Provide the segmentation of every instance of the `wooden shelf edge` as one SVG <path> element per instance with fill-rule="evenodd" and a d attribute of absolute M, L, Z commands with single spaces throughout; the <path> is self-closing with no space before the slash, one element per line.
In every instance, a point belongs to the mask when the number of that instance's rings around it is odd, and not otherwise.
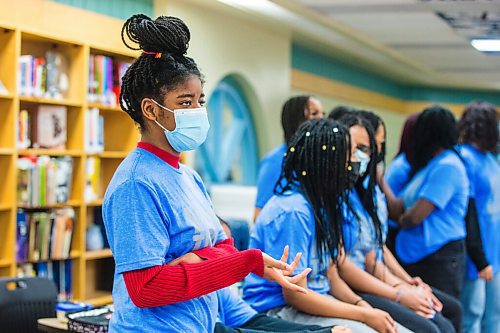
<path fill-rule="evenodd" d="M 100 111 L 109 112 L 123 112 L 120 106 L 115 106 L 107 105 L 99 103 L 90 103 L 89 101 L 88 106 L 88 108 L 96 108 L 100 110 Z"/>
<path fill-rule="evenodd" d="M 14 98 L 14 94 L 12 93 L 0 93 L 0 99 L 12 99 Z"/>
<path fill-rule="evenodd" d="M 112 253 L 110 249 L 108 248 L 106 249 L 105 249 L 94 251 L 87 251 L 84 256 L 86 260 L 95 260 L 99 259 L 112 258 Z"/>
<path fill-rule="evenodd" d="M 12 263 L 12 261 L 7 259 L 0 259 L 0 268 L 2 268 L 9 267 Z"/>
<path fill-rule="evenodd" d="M 95 306 L 103 306 L 109 304 L 111 304 L 113 301 L 111 293 L 104 293 L 103 291 L 103 294 L 104 295 L 91 298 L 84 300 L 84 302 L 89 303 Z"/>
<path fill-rule="evenodd" d="M 27 264 L 35 264 L 43 262 L 58 261 L 72 260 L 80 258 L 81 254 L 81 252 L 76 250 L 71 250 L 70 253 L 69 257 L 65 258 L 52 258 L 37 260 L 27 260 L 21 263 L 22 262 L 17 262 L 18 265 Z"/>
<path fill-rule="evenodd" d="M 100 199 L 91 201 L 85 203 L 87 207 L 91 207 L 102 206 L 103 202 L 103 199 Z"/>
<path fill-rule="evenodd" d="M 106 159 L 106 158 L 113 159 L 122 159 L 126 157 L 129 153 L 129 151 L 105 151 L 101 152 L 95 153 L 89 152 L 84 154 L 87 156 L 92 156 L 101 158 Z"/>
<path fill-rule="evenodd" d="M 0 204 L 0 212 L 3 211 L 7 211 L 15 207 L 13 206 L 15 205 L 9 204 Z"/>
<path fill-rule="evenodd" d="M 55 99 L 38 97 L 21 95 L 20 94 L 19 99 L 22 102 L 31 103 L 44 104 L 55 105 L 59 105 L 71 107 L 81 107 L 82 103 L 74 100 L 64 99 Z"/>
<path fill-rule="evenodd" d="M 16 206 L 19 208 L 28 210 L 39 209 L 47 209 L 56 208 L 69 207 L 73 207 L 80 206 L 82 202 L 79 200 L 69 200 L 71 201 L 66 201 L 68 202 L 54 204 L 41 206 L 35 206 L 22 205 L 20 204 Z"/>
<path fill-rule="evenodd" d="M 21 149 L 17 151 L 19 155 L 39 155 L 60 156 L 72 156 L 77 157 L 82 155 L 82 151 L 76 150 L 64 150 L 42 149 Z"/>
<path fill-rule="evenodd" d="M 0 156 L 5 155 L 13 155 L 15 153 L 15 149 L 13 148 L 0 148 Z"/>

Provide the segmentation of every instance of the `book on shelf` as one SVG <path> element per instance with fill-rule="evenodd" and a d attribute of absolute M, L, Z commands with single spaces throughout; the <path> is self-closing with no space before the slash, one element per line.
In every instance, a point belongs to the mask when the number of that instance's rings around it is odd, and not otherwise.
<path fill-rule="evenodd" d="M 17 145 L 17 149 L 25 149 L 31 146 L 30 123 L 30 116 L 28 110 L 22 109 L 24 110 L 20 110 L 16 129 Z"/>
<path fill-rule="evenodd" d="M 85 147 L 85 151 L 91 153 L 96 153 L 104 151 L 104 117 L 99 113 L 99 109 L 95 108 L 90 108 L 92 109 L 88 109 L 85 115 L 85 133 L 84 137 Z"/>
<path fill-rule="evenodd" d="M 91 54 L 89 61 L 88 102 L 99 103 L 106 105 L 115 106 L 119 104 L 119 99 L 121 83 L 121 79 L 130 65 L 132 63 L 116 60 L 108 56 Z"/>
<path fill-rule="evenodd" d="M 63 106 L 44 105 L 40 105 L 35 113 L 32 126 L 33 138 L 33 148 L 46 148 L 64 150 L 66 146 L 67 136 L 67 107 Z"/>
<path fill-rule="evenodd" d="M 62 53 L 51 51 L 47 51 L 44 57 L 36 57 L 33 55 L 21 55 L 19 58 L 19 67 L 18 86 L 20 94 L 26 96 L 31 96 L 45 98 L 61 99 L 67 97 L 68 87 L 69 89 L 68 64 L 66 57 Z"/>
<path fill-rule="evenodd" d="M 24 263 L 18 266 L 17 275 L 19 277 L 45 277 L 53 280 L 58 291 L 58 301 L 67 301 L 72 299 L 72 260 L 61 260 L 59 261 L 51 261 L 35 263 Z"/>
<path fill-rule="evenodd" d="M 99 158 L 93 156 L 89 156 L 86 161 L 85 174 L 85 180 L 84 197 L 86 202 L 94 201 L 99 199 L 100 187 L 100 163 L 101 163 Z"/>
<path fill-rule="evenodd" d="M 75 212 L 73 208 L 69 207 L 65 207 L 46 211 L 29 212 L 20 208 L 17 214 L 16 260 L 19 263 L 38 261 L 59 260 L 69 258 L 75 221 Z"/>
<path fill-rule="evenodd" d="M 67 202 L 69 200 L 71 191 L 72 167 L 73 162 L 71 156 L 55 157 L 43 155 L 39 156 L 20 156 L 17 161 L 18 176 L 17 189 L 17 200 L 18 204 L 31 207 L 37 207 Z"/>

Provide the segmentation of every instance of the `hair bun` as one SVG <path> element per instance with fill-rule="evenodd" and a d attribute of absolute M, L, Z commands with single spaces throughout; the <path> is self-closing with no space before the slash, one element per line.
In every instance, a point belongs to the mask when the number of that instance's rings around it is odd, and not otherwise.
<path fill-rule="evenodd" d="M 136 14 L 129 18 L 124 24 L 122 30 L 122 42 L 129 48 L 135 50 L 142 50 L 148 52 L 153 52 L 170 53 L 174 55 L 184 55 L 187 51 L 190 39 L 190 31 L 184 22 L 180 18 L 169 16 L 161 16 L 154 20 L 143 14 Z M 126 42 L 125 38 L 125 34 L 130 41 L 139 45 L 139 47 L 133 47 Z"/>

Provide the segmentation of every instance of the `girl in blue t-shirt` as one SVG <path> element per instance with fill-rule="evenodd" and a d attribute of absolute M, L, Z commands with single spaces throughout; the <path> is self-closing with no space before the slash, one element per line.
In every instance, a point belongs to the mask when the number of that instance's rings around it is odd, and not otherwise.
<path fill-rule="evenodd" d="M 462 144 L 459 148 L 460 153 L 464 161 L 470 181 L 470 203 L 467 218 L 467 249 L 468 253 L 466 277 L 461 297 L 464 311 L 463 332 L 480 333 L 499 333 L 500 323 L 500 167 L 495 157 L 499 139 L 499 133 L 498 126 L 499 114 L 493 105 L 483 102 L 473 102 L 466 107 L 459 123 L 460 140 Z"/>
<path fill-rule="evenodd" d="M 244 289 L 244 298 L 255 309 L 283 319 L 304 323 L 312 323 L 324 326 L 346 324 L 355 332 L 374 332 L 372 331 L 395 332 L 395 321 L 386 312 L 374 309 L 351 290 L 339 276 L 337 269 L 338 253 L 342 254 L 342 239 L 341 214 L 348 184 L 348 175 L 359 168 L 359 162 L 349 162 L 350 149 L 348 132 L 342 125 L 331 120 L 312 120 L 303 124 L 291 138 L 282 169 L 283 187 L 279 189 L 279 194 L 272 197 L 261 212 L 251 233 L 250 246 L 275 254 L 282 245 L 290 244 L 290 251 L 303 253 L 295 272 L 302 272 L 308 267 L 313 268 L 307 279 L 301 280 L 299 284 L 308 290 L 308 294 L 301 294 L 284 290 L 274 283 L 268 282 L 253 274 L 247 277 Z"/>
<path fill-rule="evenodd" d="M 348 204 L 344 212 L 344 241 L 347 258 L 358 267 L 366 270 L 390 286 L 400 288 L 400 293 L 410 293 L 409 297 L 402 298 L 399 304 L 393 300 L 376 295 L 372 292 L 360 294 L 371 305 L 389 312 L 398 322 L 415 332 L 454 332 L 453 326 L 440 312 L 443 306 L 430 288 L 424 284 L 416 284 L 408 274 L 395 274 L 385 266 L 385 260 L 390 251 L 383 245 L 387 234 L 387 223 L 388 213 L 385 198 L 377 183 L 371 180 L 376 178 L 375 173 L 381 170 L 377 168 L 383 160 L 379 150 L 383 150 L 383 144 L 385 140 L 385 127 L 381 119 L 373 113 L 368 111 L 359 111 L 343 117 L 339 120 L 351 129 L 351 138 L 357 155 L 364 164 L 349 196 Z M 446 312 L 453 318 L 460 315 L 458 300 L 451 304 L 449 297 L 442 293 L 438 293 L 447 305 Z M 342 275 L 344 270 L 341 264 L 340 269 Z"/>
<path fill-rule="evenodd" d="M 186 56 L 190 35 L 188 27 L 179 18 L 160 16 L 155 21 L 144 15 L 134 15 L 125 22 L 122 31 L 122 38 L 126 46 L 143 52 L 127 70 L 123 78 L 119 100 L 121 107 L 138 125 L 141 131 L 141 141 L 119 166 L 109 184 L 103 202 L 103 217 L 111 250 L 116 264 L 113 288 L 114 313 L 109 326 L 110 332 L 213 332 L 217 311 L 217 298 L 214 291 L 228 286 L 240 280 L 251 272 L 277 282 L 287 288 L 300 291 L 304 289 L 293 284 L 294 280 L 286 276 L 291 272 L 290 266 L 255 249 L 238 252 L 223 232 L 201 179 L 195 171 L 179 163 L 180 152 L 196 149 L 203 143 L 209 130 L 202 76 L 194 60 Z M 139 47 L 130 46 L 126 38 Z"/>
<path fill-rule="evenodd" d="M 408 183 L 402 193 L 402 200 L 397 201 L 400 205 L 393 211 L 401 228 L 396 239 L 396 253 L 405 270 L 412 276 L 419 276 L 428 284 L 458 298 L 462 288 L 465 265 L 465 215 L 467 211 L 469 183 L 465 168 L 455 148 L 458 136 L 456 121 L 452 113 L 441 106 L 433 106 L 424 110 L 417 120 L 414 137 L 414 159 L 410 161 L 411 169 Z"/>
<path fill-rule="evenodd" d="M 277 147 L 264 157 L 260 163 L 257 184 L 257 194 L 255 206 L 254 219 L 255 220 L 264 206 L 274 194 L 275 185 L 279 179 L 283 162 L 283 156 L 286 151 L 288 142 L 297 129 L 303 122 L 313 119 L 320 119 L 324 117 L 323 107 L 320 101 L 312 95 L 305 95 L 303 96 L 296 96 L 287 100 L 283 106 L 281 114 L 281 123 L 284 134 L 284 143 Z"/>

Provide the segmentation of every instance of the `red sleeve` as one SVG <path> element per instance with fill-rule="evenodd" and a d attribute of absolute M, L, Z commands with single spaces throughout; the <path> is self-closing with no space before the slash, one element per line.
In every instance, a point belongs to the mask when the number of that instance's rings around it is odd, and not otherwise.
<path fill-rule="evenodd" d="M 251 249 L 222 256 L 196 264 L 182 263 L 175 266 L 169 266 L 165 264 L 161 266 L 155 266 L 139 270 L 130 271 L 123 273 L 125 284 L 129 295 L 132 301 L 137 307 L 146 308 L 161 306 L 189 300 L 215 291 L 231 285 L 241 280 L 251 272 L 262 277 L 264 270 L 264 264 L 261 250 Z"/>
<path fill-rule="evenodd" d="M 234 246 L 234 238 L 229 238 L 215 244 L 214 247 L 206 247 L 202 249 L 192 252 L 197 255 L 201 258 L 206 260 L 218 258 L 225 255 L 232 254 L 239 251 Z"/>

